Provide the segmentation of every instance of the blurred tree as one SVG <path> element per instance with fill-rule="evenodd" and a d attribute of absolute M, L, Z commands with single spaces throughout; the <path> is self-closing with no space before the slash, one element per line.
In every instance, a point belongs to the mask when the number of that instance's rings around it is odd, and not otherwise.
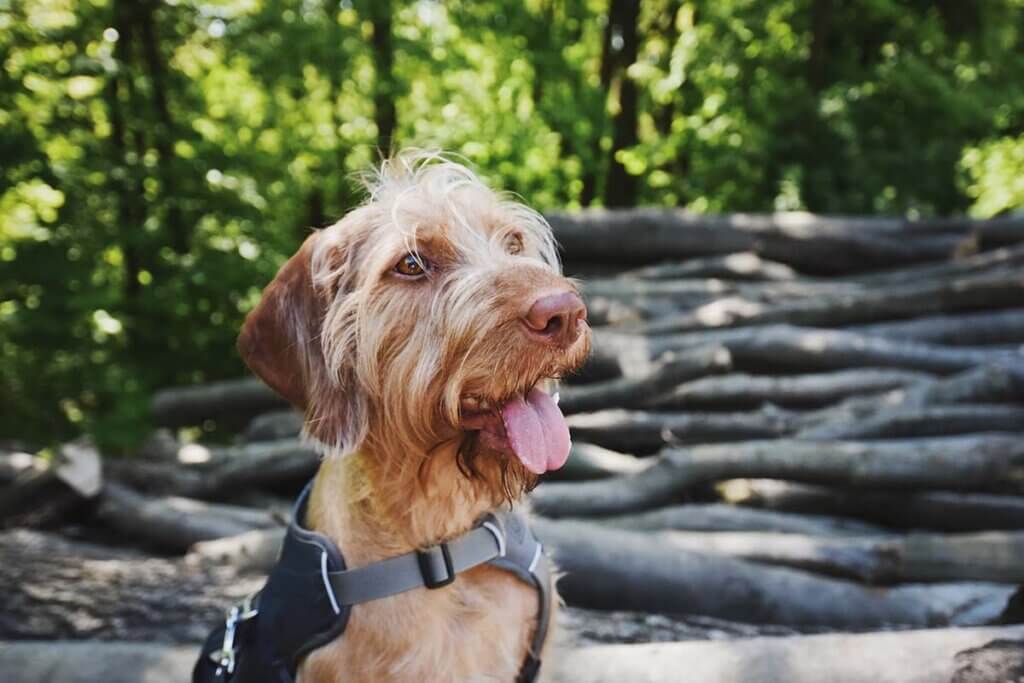
<path fill-rule="evenodd" d="M 709 211 L 794 209 L 862 213 L 997 213 L 1018 209 L 1024 201 L 1024 53 L 1020 49 L 1024 2 L 1011 0 L 980 3 L 880 0 L 844 4 L 833 0 L 445 0 L 0 0 L 0 428 L 0 434 L 48 442 L 89 430 L 108 448 L 129 448 L 146 431 L 147 398 L 156 387 L 235 376 L 243 371 L 232 347 L 236 329 L 262 286 L 311 229 L 334 221 L 360 199 L 351 175 L 378 159 L 378 150 L 411 144 L 448 149 L 468 159 L 495 182 L 541 207 L 659 204 Z"/>

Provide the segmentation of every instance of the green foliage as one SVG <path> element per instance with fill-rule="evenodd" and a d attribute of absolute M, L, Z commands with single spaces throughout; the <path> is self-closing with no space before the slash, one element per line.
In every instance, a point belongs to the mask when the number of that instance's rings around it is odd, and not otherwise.
<path fill-rule="evenodd" d="M 147 399 L 156 387 L 236 376 L 243 371 L 232 346 L 239 323 L 277 267 L 313 227 L 334 221 L 359 199 L 352 175 L 376 160 L 381 101 L 395 103 L 394 145 L 436 146 L 461 154 L 497 183 L 543 208 L 602 204 L 611 157 L 637 178 L 636 203 L 687 206 L 700 211 L 799 209 L 834 212 L 948 213 L 969 210 L 984 216 L 1019 207 L 1024 199 L 1024 53 L 1019 50 L 1024 9 L 1020 0 L 979 3 L 876 0 L 848 4 L 827 0 L 647 0 L 641 6 L 637 63 L 617 64 L 620 36 L 608 28 L 608 13 L 620 0 L 0 0 L 0 392 L 0 434 L 46 442 L 89 430 L 108 448 L 130 448 L 147 429 Z M 613 127 L 623 125 L 624 78 L 637 83 L 637 145 L 612 151 Z"/>

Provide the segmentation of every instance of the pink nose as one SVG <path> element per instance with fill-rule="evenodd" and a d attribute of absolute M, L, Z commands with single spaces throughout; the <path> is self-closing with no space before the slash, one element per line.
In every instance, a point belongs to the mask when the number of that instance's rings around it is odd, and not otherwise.
<path fill-rule="evenodd" d="M 580 335 L 580 322 L 586 320 L 587 311 L 584 302 L 573 290 L 559 293 L 542 296 L 535 301 L 523 319 L 528 333 L 538 340 L 564 347 L 571 345 Z"/>

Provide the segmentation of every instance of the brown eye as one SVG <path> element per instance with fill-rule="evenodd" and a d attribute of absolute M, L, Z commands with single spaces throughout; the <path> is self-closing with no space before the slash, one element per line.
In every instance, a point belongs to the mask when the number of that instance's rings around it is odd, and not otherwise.
<path fill-rule="evenodd" d="M 521 235 L 517 233 L 513 233 L 508 236 L 505 241 L 505 249 L 508 254 L 515 255 L 521 254 L 524 248 L 523 239 Z"/>
<path fill-rule="evenodd" d="M 411 253 L 403 256 L 397 263 L 394 268 L 395 272 L 407 277 L 418 277 L 424 275 L 426 270 L 425 263 Z"/>

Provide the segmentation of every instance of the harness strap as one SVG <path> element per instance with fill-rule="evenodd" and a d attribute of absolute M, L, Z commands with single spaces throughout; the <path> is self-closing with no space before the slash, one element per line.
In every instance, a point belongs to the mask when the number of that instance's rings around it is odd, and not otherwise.
<path fill-rule="evenodd" d="M 458 574 L 502 556 L 506 546 L 504 532 L 493 516 L 489 515 L 480 525 L 457 539 L 353 569 L 326 573 L 326 578 L 337 605 L 353 605 L 383 598 L 419 588 L 435 589 L 451 584 Z"/>

